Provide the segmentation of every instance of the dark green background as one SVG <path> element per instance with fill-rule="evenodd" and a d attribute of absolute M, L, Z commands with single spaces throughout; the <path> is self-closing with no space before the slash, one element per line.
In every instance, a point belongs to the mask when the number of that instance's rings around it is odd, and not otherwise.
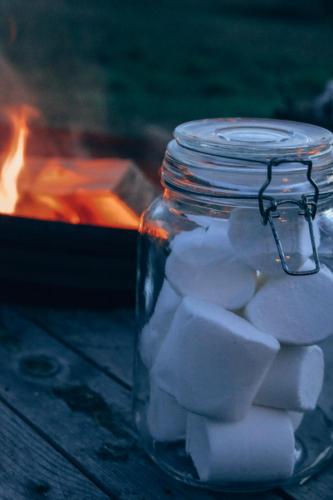
<path fill-rule="evenodd" d="M 271 116 L 289 100 L 300 101 L 308 99 L 320 92 L 326 81 L 333 77 L 333 19 L 329 2 L 255 0 L 251 1 L 185 0 L 3 0 L 0 4 L 2 63 L 0 67 L 0 87 L 2 100 L 6 102 L 23 97 L 40 106 L 48 123 L 55 126 L 70 125 L 84 129 L 136 134 L 151 124 L 170 130 L 176 123 L 196 118 L 232 115 Z"/>

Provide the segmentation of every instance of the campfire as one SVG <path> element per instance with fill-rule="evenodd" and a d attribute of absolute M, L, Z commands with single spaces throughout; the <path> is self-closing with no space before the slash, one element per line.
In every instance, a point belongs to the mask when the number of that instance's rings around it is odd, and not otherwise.
<path fill-rule="evenodd" d="M 7 300 L 38 303 L 105 305 L 110 306 L 134 302 L 136 251 L 137 246 L 136 235 L 141 212 L 147 207 L 158 192 L 158 188 L 144 173 L 133 160 L 126 159 L 127 155 L 136 160 L 135 153 L 144 151 L 140 144 L 115 137 L 87 132 L 51 129 L 44 126 L 36 110 L 28 105 L 9 107 L 0 119 L 0 257 L 1 261 L 0 276 L 3 285 L 1 295 Z M 165 230 L 157 226 L 151 227 L 151 232 L 165 239 Z"/>
<path fill-rule="evenodd" d="M 27 106 L 19 106 L 7 109 L 6 116 L 10 127 L 9 136 L 2 155 L 0 175 L 0 213 L 26 218 L 98 226 L 129 229 L 137 229 L 140 212 L 150 203 L 157 191 L 134 163 L 126 159 L 112 158 L 92 158 L 81 157 L 69 158 L 58 156 L 47 157 L 27 156 L 27 145 L 29 141 L 29 125 L 38 115 L 36 110 Z"/>

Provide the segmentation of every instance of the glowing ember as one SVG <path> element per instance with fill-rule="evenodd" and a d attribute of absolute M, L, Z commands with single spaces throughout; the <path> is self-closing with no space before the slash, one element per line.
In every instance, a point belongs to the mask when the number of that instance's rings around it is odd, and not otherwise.
<path fill-rule="evenodd" d="M 84 158 L 68 159 L 55 157 L 51 159 L 35 158 L 26 158 L 25 153 L 28 131 L 27 121 L 33 112 L 26 106 L 11 111 L 8 115 L 12 128 L 12 133 L 1 169 L 0 178 L 0 213 L 32 218 L 66 222 L 74 224 L 88 224 L 133 229 L 138 229 L 140 212 L 150 203 L 156 194 L 155 190 L 150 183 L 131 161 L 119 159 L 90 159 Z"/>

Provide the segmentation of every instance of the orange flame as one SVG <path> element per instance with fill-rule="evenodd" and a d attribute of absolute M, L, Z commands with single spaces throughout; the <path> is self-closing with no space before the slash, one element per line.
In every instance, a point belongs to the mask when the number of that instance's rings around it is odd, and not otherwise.
<path fill-rule="evenodd" d="M 24 166 L 25 149 L 28 133 L 27 121 L 28 117 L 31 112 L 30 108 L 23 106 L 16 113 L 10 112 L 9 117 L 13 129 L 13 133 L 9 147 L 8 153 L 1 170 L 0 185 L 0 213 L 9 214 L 13 214 L 19 197 L 17 185 L 19 175 Z"/>
<path fill-rule="evenodd" d="M 67 159 L 54 157 L 50 159 L 26 157 L 26 145 L 29 132 L 27 121 L 38 112 L 27 106 L 9 110 L 7 114 L 12 127 L 12 133 L 0 171 L 0 214 L 14 214 L 21 217 L 59 221 L 75 224 L 85 224 L 132 229 L 138 229 L 140 215 L 136 209 L 135 201 L 141 188 L 147 195 L 147 190 L 133 181 L 136 174 L 130 161 L 118 159 L 89 159 L 83 158 Z M 152 200 L 147 199 L 147 204 Z"/>

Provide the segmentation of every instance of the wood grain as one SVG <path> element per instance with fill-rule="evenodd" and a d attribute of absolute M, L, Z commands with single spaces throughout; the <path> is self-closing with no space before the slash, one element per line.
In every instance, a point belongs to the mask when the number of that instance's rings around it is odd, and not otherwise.
<path fill-rule="evenodd" d="M 132 372 L 135 338 L 135 320 L 133 310 L 124 310 L 104 311 L 75 309 L 63 310 L 48 308 L 33 308 L 20 308 L 20 311 L 60 341 L 98 366 L 104 371 L 122 383 L 125 387 L 130 388 L 132 384 Z"/>
<path fill-rule="evenodd" d="M 204 500 L 214 498 L 213 494 L 194 490 L 174 481 L 163 473 L 147 459 L 143 452 L 136 447 L 135 438 L 131 429 L 130 400 L 130 393 L 77 354 L 66 347 L 9 308 L 2 305 L 0 309 L 0 352 L 1 374 L 0 396 L 7 401 L 29 421 L 48 442 L 65 456 L 110 496 L 116 498 L 127 500 L 183 499 Z M 272 494 L 268 500 L 276 500 L 280 496 Z M 226 495 L 218 495 L 222 500 L 230 497 Z"/>
<path fill-rule="evenodd" d="M 75 500 L 101 500 L 109 498 L 103 493 L 60 454 L 56 451 L 37 434 L 23 421 L 0 401 L 0 448 L 1 452 L 0 465 L 0 500 L 22 500 L 46 498 L 52 500 L 70 499 Z"/>

